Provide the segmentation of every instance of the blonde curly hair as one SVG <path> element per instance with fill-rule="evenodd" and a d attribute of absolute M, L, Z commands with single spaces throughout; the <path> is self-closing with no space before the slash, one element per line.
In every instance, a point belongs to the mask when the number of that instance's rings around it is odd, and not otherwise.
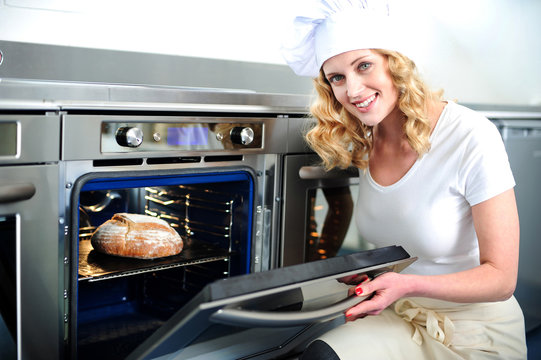
<path fill-rule="evenodd" d="M 329 170 L 335 167 L 346 168 L 352 165 L 361 169 L 367 169 L 369 155 L 373 145 L 372 127 L 365 125 L 345 109 L 336 99 L 323 71 L 320 70 L 319 76 L 313 80 L 317 96 L 310 108 L 311 115 L 317 119 L 317 123 L 306 133 L 306 140 L 311 147 L 321 158 L 324 167 Z M 432 92 L 418 74 L 415 63 L 405 56 L 397 52 L 379 49 L 373 49 L 373 51 L 386 57 L 392 81 L 399 93 L 398 106 L 405 116 L 403 128 L 405 136 L 413 149 L 417 152 L 420 157 L 430 149 L 429 139 L 431 126 L 428 116 L 428 107 L 432 101 L 442 99 L 442 92 Z"/>

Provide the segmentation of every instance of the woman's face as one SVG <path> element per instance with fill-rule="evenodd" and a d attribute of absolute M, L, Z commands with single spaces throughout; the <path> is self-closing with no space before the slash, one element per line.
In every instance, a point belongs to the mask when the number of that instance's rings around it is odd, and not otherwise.
<path fill-rule="evenodd" d="M 331 85 L 334 95 L 344 108 L 366 125 L 371 126 L 377 125 L 397 108 L 399 94 L 392 81 L 386 57 L 368 49 L 345 52 L 326 60 L 322 67 L 326 78 Z"/>

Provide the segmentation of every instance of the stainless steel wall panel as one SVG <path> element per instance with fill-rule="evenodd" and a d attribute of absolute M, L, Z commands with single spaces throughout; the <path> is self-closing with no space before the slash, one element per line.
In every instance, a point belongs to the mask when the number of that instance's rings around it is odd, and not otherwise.
<path fill-rule="evenodd" d="M 307 117 L 302 117 L 298 118 L 290 118 L 289 122 L 288 139 L 288 148 L 287 153 L 309 153 L 314 152 L 309 147 L 304 139 L 304 136 L 306 132 L 313 120 Z"/>
<path fill-rule="evenodd" d="M 81 100 L 90 101 L 97 101 L 101 102 L 108 101 L 109 97 L 109 89 L 111 85 L 92 83 L 80 83 L 52 81 L 25 80 L 4 78 L 0 82 L 0 97 L 3 101 L 12 100 L 29 100 L 47 104 L 61 103 L 65 101 Z"/>
<path fill-rule="evenodd" d="M 541 282 L 538 272 L 539 255 L 541 251 L 541 224 L 538 219 L 541 211 L 541 193 L 539 187 L 541 180 L 541 113 L 538 113 L 539 120 L 500 120 L 494 121 L 500 128 L 508 154 L 510 163 L 516 183 L 515 190 L 520 221 L 520 254 L 518 280 L 515 295 L 523 310 L 525 317 L 527 331 L 541 326 L 541 311 L 539 307 L 541 300 Z"/>
<path fill-rule="evenodd" d="M 13 78 L 68 81 L 73 82 L 96 82 L 195 87 L 236 89 L 243 89 L 264 93 L 280 93 L 307 94 L 312 91 L 312 79 L 297 76 L 285 65 L 259 63 L 214 59 L 146 53 L 37 44 L 6 41 L 0 41 L 0 49 L 3 53 L 4 60 L 0 70 L 0 78 Z"/>

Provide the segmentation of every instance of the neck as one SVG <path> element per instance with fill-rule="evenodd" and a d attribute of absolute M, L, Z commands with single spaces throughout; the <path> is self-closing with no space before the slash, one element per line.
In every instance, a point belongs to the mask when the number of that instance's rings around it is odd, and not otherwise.
<path fill-rule="evenodd" d="M 392 141 L 399 141 L 404 139 L 403 127 L 406 117 L 406 115 L 396 106 L 394 110 L 384 119 L 376 126 L 374 128 L 374 138 L 379 140 Z"/>

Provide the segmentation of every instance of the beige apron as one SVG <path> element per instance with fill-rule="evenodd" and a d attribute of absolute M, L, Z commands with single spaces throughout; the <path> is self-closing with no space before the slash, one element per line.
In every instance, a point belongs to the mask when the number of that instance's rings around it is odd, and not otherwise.
<path fill-rule="evenodd" d="M 319 338 L 332 347 L 342 360 L 357 359 L 370 359 L 374 360 L 385 359 L 476 359 L 527 360 L 524 321 L 521 309 L 514 297 L 501 302 L 462 304 L 424 298 L 406 298 L 400 300 L 377 316 L 370 316 L 347 323 L 334 329 Z"/>

